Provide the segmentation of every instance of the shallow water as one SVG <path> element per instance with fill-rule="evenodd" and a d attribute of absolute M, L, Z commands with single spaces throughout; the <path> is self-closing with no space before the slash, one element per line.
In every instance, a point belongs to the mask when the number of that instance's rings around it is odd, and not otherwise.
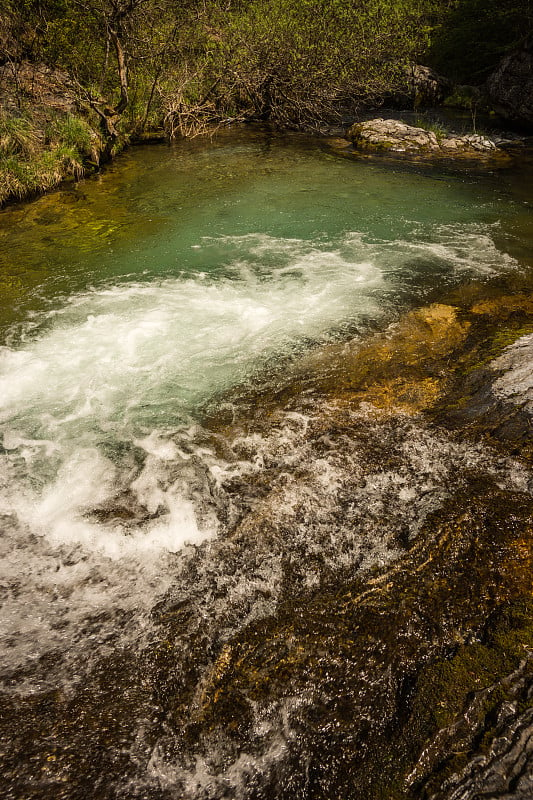
<path fill-rule="evenodd" d="M 4 291 L 0 361 L 2 565 L 4 659 L 1 675 L 6 693 L 26 697 L 45 690 L 74 691 L 86 674 L 119 648 L 132 647 L 137 656 L 159 639 L 152 614 L 160 602 L 184 603 L 199 617 L 213 653 L 230 634 L 274 613 L 285 591 L 288 553 L 294 593 L 320 586 L 325 574 L 340 576 L 380 568 L 398 558 L 402 542 L 413 541 L 426 520 L 473 469 L 515 491 L 527 491 L 527 481 L 513 462 L 499 460 L 478 444 L 453 442 L 415 422 L 376 423 L 362 410 L 354 412 L 349 435 L 315 433 L 331 411 L 311 395 L 254 431 L 225 432 L 222 422 L 236 416 L 234 387 L 245 393 L 257 384 L 283 385 L 304 356 L 329 343 L 363 340 L 410 310 L 465 284 L 529 287 L 532 233 L 529 200 L 514 169 L 493 174 L 341 159 L 311 139 L 225 133 L 213 141 L 138 148 L 127 153 L 101 175 L 27 205 L 5 209 L 0 216 L 0 282 Z M 247 796 L 242 784 L 248 768 L 233 755 L 205 757 L 194 768 L 163 752 L 164 737 L 144 749 L 135 786 L 159 786 L 178 797 L 220 797 L 229 785 L 236 796 Z M 254 774 L 284 759 L 278 721 L 255 720 L 263 746 Z M 285 540 L 278 545 L 245 521 L 249 512 L 268 519 Z M 184 663 L 194 655 L 200 635 L 197 623 L 183 634 Z M 376 453 L 353 433 L 359 427 L 383 442 Z M 244 548 L 230 544 L 235 531 L 248 542 Z M 203 653 L 195 669 L 201 673 L 211 659 Z M 125 775 L 112 791 L 134 779 Z M 140 720 L 135 734 L 143 740 Z"/>

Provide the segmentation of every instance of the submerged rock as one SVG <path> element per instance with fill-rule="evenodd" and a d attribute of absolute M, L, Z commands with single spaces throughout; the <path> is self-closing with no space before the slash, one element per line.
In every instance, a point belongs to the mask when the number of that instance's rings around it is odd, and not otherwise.
<path fill-rule="evenodd" d="M 352 575 L 303 593 L 288 581 L 284 598 L 272 616 L 253 621 L 220 643 L 190 703 L 176 704 L 160 744 L 161 754 L 156 767 L 161 776 L 172 776 L 171 790 L 183 797 L 296 798 L 315 800 L 426 797 L 425 784 L 437 791 L 447 777 L 450 759 L 456 767 L 473 751 L 484 734 L 492 742 L 493 718 L 509 720 L 508 705 L 524 698 L 532 684 L 531 665 L 527 650 L 533 643 L 527 598 L 531 588 L 531 502 L 521 494 L 499 490 L 494 483 L 474 480 L 439 511 L 429 517 L 417 542 L 398 561 L 364 581 Z M 166 687 L 177 672 L 174 660 L 159 659 L 155 683 Z M 196 779 L 199 762 L 212 793 L 186 792 Z M 169 639 L 180 635 L 169 615 Z"/>
<path fill-rule="evenodd" d="M 506 322 L 514 339 L 533 311 L 527 295 L 459 306 L 436 304 L 409 313 L 404 320 L 362 347 L 326 348 L 325 361 L 343 363 L 320 387 L 330 396 L 318 418 L 299 418 L 303 438 L 325 461 L 339 439 L 353 444 L 358 457 L 336 486 L 329 484 L 325 493 L 346 492 L 339 516 L 359 537 L 365 526 L 352 512 L 373 518 L 382 531 L 391 520 L 397 531 L 397 554 L 367 574 L 353 562 L 343 572 L 344 544 L 324 573 L 324 552 L 333 552 L 333 537 L 325 551 L 286 551 L 282 568 L 284 589 L 273 614 L 254 620 L 223 640 L 195 695 L 193 718 L 188 704 L 177 707 L 168 727 L 181 733 L 194 755 L 188 764 L 178 753 L 159 761 L 156 768 L 165 776 L 172 760 L 174 791 L 197 779 L 199 762 L 214 797 L 334 800 L 433 798 L 440 800 L 469 800 L 490 795 L 492 788 L 514 800 L 529 798 L 532 757 L 533 631 L 531 624 L 532 484 L 527 464 L 496 456 L 494 475 L 483 475 L 473 451 L 461 464 L 457 450 L 452 480 L 457 480 L 454 496 L 436 498 L 427 474 L 417 488 L 398 475 L 394 480 L 402 499 L 423 523 L 415 532 L 367 492 L 375 478 L 368 469 L 374 458 L 382 478 L 398 467 L 389 432 L 430 409 L 440 396 L 445 404 L 453 399 L 453 379 L 466 395 L 469 377 L 481 368 L 489 395 L 502 365 L 493 357 L 502 350 L 501 325 Z M 233 532 L 232 541 L 267 542 L 270 548 L 289 540 L 297 527 L 310 528 L 309 497 L 301 508 L 280 495 L 274 471 L 265 500 L 252 506 Z M 412 444 L 418 453 L 417 467 L 424 469 L 424 440 L 436 457 L 450 445 L 417 438 L 414 426 L 400 446 L 405 454 Z M 277 451 L 264 460 L 280 469 L 284 487 L 290 470 Z M 433 390 L 419 392 L 417 402 L 404 403 L 406 382 Z M 264 423 L 259 416 L 250 420 L 246 435 L 257 437 Z M 316 568 L 317 581 L 305 583 L 303 564 Z M 430 514 L 420 514 L 422 498 L 433 495 Z M 278 404 L 289 403 L 293 420 L 299 401 L 285 397 Z M 160 682 L 166 683 L 169 665 L 161 663 Z M 384 409 L 365 415 L 364 408 L 369 402 Z M 485 426 L 469 428 L 471 435 L 484 436 Z M 285 452 L 299 453 L 295 438 Z M 302 485 L 310 485 L 310 475 L 301 475 Z M 497 473 L 506 462 L 508 477 Z M 360 473 L 362 453 L 368 460 Z M 360 418 L 349 407 L 363 409 Z M 472 415 L 484 417 L 479 406 Z M 277 509 L 288 509 L 281 519 Z"/>
<path fill-rule="evenodd" d="M 493 140 L 478 134 L 470 134 L 458 136 L 445 134 L 439 130 L 435 131 L 409 125 L 398 120 L 391 119 L 385 120 L 381 118 L 355 124 L 349 129 L 348 134 L 356 148 L 378 151 L 389 151 L 399 153 L 406 152 L 447 156 L 460 153 L 469 155 L 492 154 L 498 151 L 498 147 Z"/>
<path fill-rule="evenodd" d="M 533 303 L 526 293 L 487 300 L 449 298 L 414 311 L 367 342 L 323 347 L 292 380 L 309 388 L 303 372 L 315 373 L 314 389 L 243 401 L 245 412 L 211 424 L 210 433 L 224 451 L 211 490 L 221 521 L 220 536 L 173 556 L 173 579 L 147 621 L 147 638 L 139 651 L 110 638 L 106 656 L 88 666 L 68 691 L 37 691 L 27 698 L 13 698 L 9 688 L 1 695 L 0 744 L 13 798 L 78 800 L 176 800 L 339 800 L 473 800 L 477 797 L 529 798 L 533 727 L 532 465 L 493 448 L 475 403 L 476 386 L 494 401 L 498 380 L 527 361 L 525 326 L 533 324 Z M 92 513 L 127 520 L 144 512 L 125 492 Z M 443 423 L 451 405 L 474 406 L 450 432 Z M 101 615 L 92 614 L 82 635 L 103 636 Z M 158 483 L 175 480 L 171 459 L 158 472 Z M 53 656 L 42 663 L 43 687 L 53 668 Z M 187 482 L 204 480 L 192 463 Z"/>

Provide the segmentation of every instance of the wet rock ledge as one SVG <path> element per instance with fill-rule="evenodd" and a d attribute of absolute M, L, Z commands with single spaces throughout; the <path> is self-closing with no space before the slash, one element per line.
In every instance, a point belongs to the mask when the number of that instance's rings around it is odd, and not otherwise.
<path fill-rule="evenodd" d="M 67 690 L 45 688 L 21 698 L 9 689 L 0 693 L 0 751 L 10 800 L 382 800 L 531 800 L 533 789 L 533 449 L 531 433 L 533 388 L 533 299 L 529 290 L 507 294 L 473 285 L 452 291 L 438 302 L 413 311 L 366 342 L 334 343 L 303 360 L 300 373 L 270 396 L 243 395 L 230 422 L 214 415 L 204 428 L 239 469 L 221 477 L 213 498 L 224 512 L 224 528 L 215 539 L 178 556 L 173 583 L 152 612 L 150 635 L 143 650 L 114 646 Z M 44 687 L 54 669 L 54 653 L 40 663 Z M 85 636 L 99 635 L 100 618 L 89 618 Z M 261 458 L 261 470 L 243 470 L 251 454 Z M 116 515 L 123 517 L 128 498 L 119 497 Z"/>

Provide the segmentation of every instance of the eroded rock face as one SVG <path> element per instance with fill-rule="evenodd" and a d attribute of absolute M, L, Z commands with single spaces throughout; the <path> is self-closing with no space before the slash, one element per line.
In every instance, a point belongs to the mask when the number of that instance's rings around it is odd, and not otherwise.
<path fill-rule="evenodd" d="M 433 131 L 418 127 L 411 126 L 398 120 L 390 119 L 386 120 L 380 118 L 355 124 L 347 132 L 355 147 L 368 150 L 400 152 L 408 152 L 450 155 L 454 153 L 491 154 L 498 150 L 497 146 L 492 140 L 477 134 L 471 134 L 460 136 L 442 136 Z"/>
<path fill-rule="evenodd" d="M 533 416 L 533 372 L 532 368 L 533 358 L 533 333 L 523 337 L 506 349 L 502 355 L 491 364 L 492 369 L 500 369 L 504 371 L 501 377 L 497 379 L 493 385 L 493 390 L 495 394 L 523 407 L 529 414 Z"/>
<path fill-rule="evenodd" d="M 487 88 L 489 96 L 497 111 L 509 120 L 524 126 L 529 130 L 533 131 L 533 38 L 529 38 L 521 48 L 506 56 L 502 61 L 497 69 L 490 77 L 487 82 Z"/>
<path fill-rule="evenodd" d="M 437 73 L 429 67 L 421 65 L 414 65 L 409 68 L 407 79 L 409 92 L 416 106 L 435 105 L 442 101 L 451 88 L 451 83 L 445 78 Z"/>
<path fill-rule="evenodd" d="M 476 303 L 470 308 L 471 335 L 467 342 L 463 355 L 456 357 L 458 368 L 445 393 L 437 400 L 435 408 L 441 423 L 455 427 L 466 427 L 503 448 L 508 448 L 530 461 L 533 455 L 532 431 L 533 415 L 532 321 L 533 303 L 528 293 L 500 297 L 497 301 L 485 300 Z M 486 341 L 475 332 L 495 323 L 500 324 L 497 336 Z M 494 359 L 495 351 L 500 354 Z"/>
<path fill-rule="evenodd" d="M 58 110 L 69 113 L 77 111 L 77 97 L 74 85 L 67 73 L 59 69 L 55 69 L 41 63 L 33 64 L 29 62 L 22 62 L 17 64 L 9 63 L 0 66 L 0 91 L 4 96 L 3 100 L 8 106 L 15 103 L 14 99 L 19 91 L 30 101 Z"/>

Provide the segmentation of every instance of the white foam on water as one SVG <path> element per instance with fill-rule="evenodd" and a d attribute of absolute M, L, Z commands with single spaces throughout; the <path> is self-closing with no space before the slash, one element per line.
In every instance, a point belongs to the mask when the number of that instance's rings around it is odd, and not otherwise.
<path fill-rule="evenodd" d="M 232 262 L 233 277 L 220 280 L 169 279 L 156 284 L 127 283 L 74 296 L 64 307 L 52 313 L 42 334 L 19 349 L 2 348 L 0 355 L 0 412 L 6 461 L 15 469 L 15 478 L 26 487 L 10 494 L 17 517 L 54 543 L 78 542 L 90 548 L 98 547 L 111 556 L 131 552 L 132 544 L 117 546 L 117 531 L 98 536 L 93 526 L 75 515 L 111 499 L 118 488 L 130 486 L 151 514 L 163 505 L 168 523 L 165 531 L 159 522 L 150 527 L 150 541 L 163 537 L 165 547 L 173 550 L 185 541 L 196 542 L 209 533 L 195 528 L 187 497 L 184 501 L 147 480 L 131 482 L 132 462 L 116 455 L 119 447 L 142 450 L 156 462 L 189 458 L 170 437 L 190 424 L 194 408 L 214 394 L 247 377 L 267 356 L 290 349 L 298 340 L 323 336 L 341 319 L 380 311 L 370 293 L 384 283 L 380 271 L 370 264 L 344 260 L 337 252 L 324 252 L 299 242 L 254 238 L 251 250 L 288 251 L 291 264 L 290 276 L 285 267 L 270 272 L 268 281 L 249 264 L 243 276 L 243 262 Z M 176 531 L 183 530 L 181 542 Z"/>
<path fill-rule="evenodd" d="M 1 512 L 4 516 L 6 555 L 2 567 L 1 587 L 4 592 L 4 636 L 8 642 L 6 666 L 16 666 L 36 654 L 69 646 L 74 657 L 72 624 L 105 610 L 112 619 L 97 634 L 103 641 L 113 628 L 113 617 L 133 609 L 149 611 L 156 596 L 168 586 L 166 560 L 187 544 L 196 545 L 213 537 L 220 528 L 211 487 L 225 467 L 210 449 L 198 444 L 194 411 L 202 402 L 248 376 L 269 357 L 289 351 L 296 343 L 325 336 L 340 320 L 380 311 L 372 292 L 383 285 L 382 272 L 370 263 L 342 258 L 337 251 L 328 251 L 300 242 L 255 238 L 251 243 L 275 254 L 266 272 L 256 262 L 248 240 L 229 246 L 225 276 L 180 277 L 151 283 L 128 282 L 75 295 L 43 319 L 39 334 L 32 328 L 25 343 L 0 349 L 0 416 L 3 452 L 0 458 Z"/>
<path fill-rule="evenodd" d="M 500 227 L 496 223 L 490 224 L 471 223 L 462 225 L 452 224 L 433 225 L 429 230 L 427 225 L 410 225 L 408 238 L 401 238 L 394 240 L 364 236 L 360 233 L 350 233 L 345 236 L 341 250 L 343 255 L 353 252 L 366 252 L 367 258 L 379 267 L 388 280 L 397 280 L 400 288 L 404 278 L 416 292 L 416 286 L 421 280 L 437 273 L 440 280 L 455 281 L 459 278 L 469 276 L 485 278 L 519 268 L 519 263 L 510 255 L 500 250 L 494 241 Z"/>
<path fill-rule="evenodd" d="M 196 754 L 189 769 L 185 770 L 166 759 L 162 748 L 157 746 L 153 749 L 147 768 L 148 785 L 153 782 L 160 787 L 187 800 L 199 799 L 212 800 L 229 795 L 236 800 L 244 800 L 253 795 L 255 789 L 263 786 L 270 775 L 275 774 L 279 767 L 291 754 L 298 745 L 298 730 L 292 724 L 292 718 L 298 714 L 299 710 L 313 702 L 309 692 L 301 691 L 299 696 L 286 696 L 279 707 L 273 704 L 270 714 L 263 708 L 257 710 L 254 721 L 254 731 L 262 741 L 262 747 L 240 752 L 234 760 L 225 752 L 217 752 L 217 742 L 209 754 Z"/>
<path fill-rule="evenodd" d="M 412 241 L 402 243 L 406 251 L 420 257 L 429 258 L 437 265 L 444 265 L 457 275 L 466 274 L 486 276 L 500 274 L 504 271 L 518 268 L 518 263 L 512 256 L 499 250 L 493 238 L 499 227 L 497 224 L 485 225 L 472 223 L 468 225 L 439 225 L 434 228 L 429 242 L 422 230 Z"/>
<path fill-rule="evenodd" d="M 335 515 L 326 506 L 342 496 L 347 472 L 332 455 L 313 457 L 290 437 L 274 434 L 267 448 L 260 437 L 246 441 L 246 454 L 227 462 L 203 442 L 195 416 L 198 407 L 240 381 L 253 380 L 254 372 L 272 360 L 350 329 L 364 318 L 378 319 L 402 283 L 402 271 L 412 271 L 412 246 L 403 242 L 385 244 L 367 241 L 361 234 L 348 234 L 335 244 L 253 235 L 202 241 L 207 256 L 216 248 L 217 271 L 144 283 L 130 281 L 77 294 L 31 327 L 22 343 L 0 348 L 0 416 L 3 450 L 0 460 L 0 512 L 4 517 L 1 588 L 4 595 L 3 633 L 8 643 L 6 665 L 10 669 L 57 647 L 76 659 L 77 624 L 89 625 L 103 648 L 117 626 L 117 615 L 139 613 L 131 632 L 171 583 L 168 565 L 185 545 L 212 541 L 220 530 L 220 494 L 231 475 L 252 476 L 283 456 L 287 474 L 309 455 L 313 476 L 306 485 L 289 477 L 280 486 L 280 519 L 298 517 L 298 536 L 308 539 L 309 552 L 321 554 L 328 539 L 332 565 L 385 561 L 392 552 L 388 540 L 361 551 L 360 543 L 336 531 L 323 533 Z M 372 478 L 349 507 L 355 526 L 371 497 L 388 492 L 402 508 L 412 501 L 412 487 L 390 475 Z M 458 264 L 483 272 L 488 261 L 473 256 L 480 240 L 466 236 L 467 259 L 451 245 L 443 256 L 450 271 Z M 278 581 L 279 565 L 274 564 L 247 587 L 240 581 L 230 592 L 237 605 L 250 594 L 260 597 L 271 580 Z M 243 618 L 271 611 L 273 600 L 266 598 L 244 613 Z M 307 416 L 294 413 L 289 420 L 299 437 L 305 436 Z M 304 504 L 312 503 L 316 520 L 309 526 Z M 107 622 L 86 622 L 105 611 Z M 306 586 L 316 580 L 311 569 Z"/>

